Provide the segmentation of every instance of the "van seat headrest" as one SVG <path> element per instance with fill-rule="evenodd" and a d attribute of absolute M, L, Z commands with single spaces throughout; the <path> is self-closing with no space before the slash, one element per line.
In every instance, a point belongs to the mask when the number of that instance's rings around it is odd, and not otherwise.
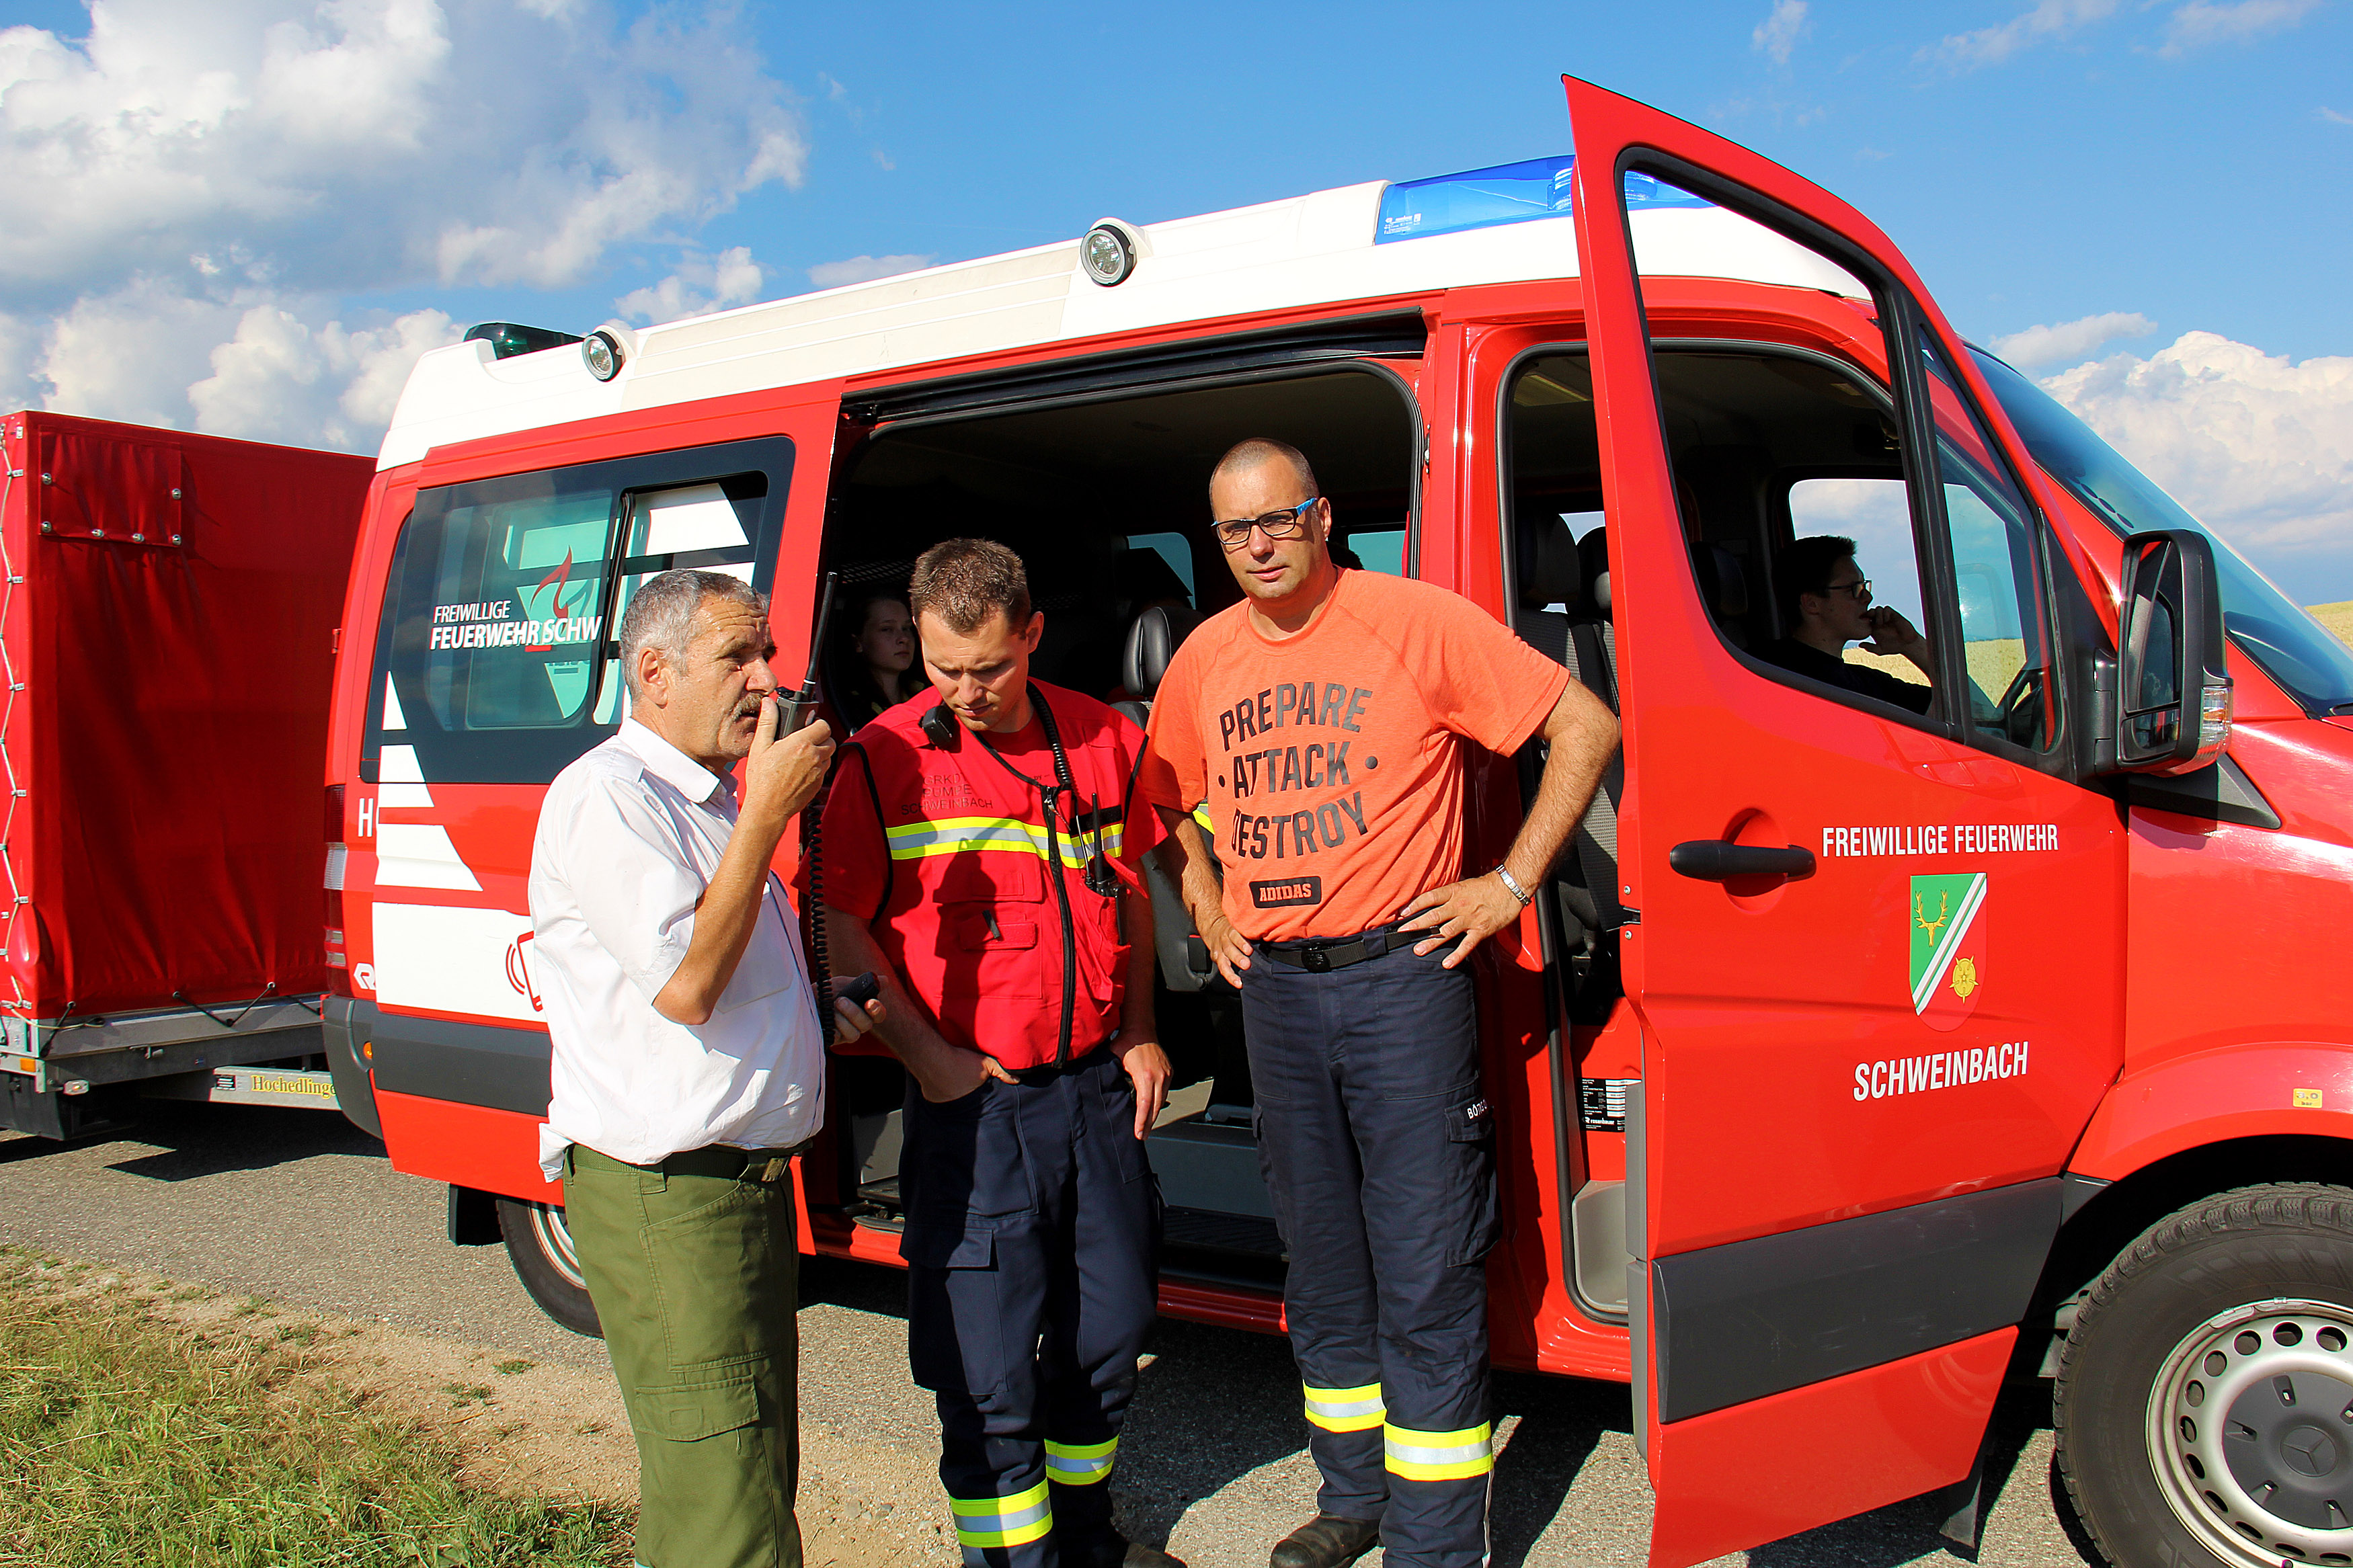
<path fill-rule="evenodd" d="M 1749 614 L 1750 603 L 1745 571 L 1740 558 L 1721 544 L 1701 543 L 1693 546 L 1698 584 L 1710 610 L 1720 625 L 1740 620 Z"/>
<path fill-rule="evenodd" d="M 1611 601 L 1606 525 L 1594 527 L 1577 545 L 1582 574 L 1585 605 L 1592 616 L 1604 621 L 1611 619 Z"/>
<path fill-rule="evenodd" d="M 1201 620 L 1196 612 L 1178 606 L 1155 604 L 1139 613 L 1131 626 L 1126 639 L 1123 662 L 1123 684 L 1134 697 L 1148 701 L 1153 698 L 1174 654 Z"/>
<path fill-rule="evenodd" d="M 1574 616 L 1581 601 L 1582 568 L 1575 541 L 1566 521 L 1556 512 L 1541 511 L 1524 516 L 1517 532 L 1520 542 L 1517 596 L 1521 608 L 1539 611 L 1557 603 Z"/>

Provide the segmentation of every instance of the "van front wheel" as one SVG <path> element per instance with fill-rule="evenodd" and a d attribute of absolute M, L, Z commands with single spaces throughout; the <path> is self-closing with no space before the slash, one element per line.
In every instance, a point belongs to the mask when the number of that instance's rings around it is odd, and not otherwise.
<path fill-rule="evenodd" d="M 2118 1568 L 2181 1568 L 2215 1562 L 2234 1568 L 2275 1568 L 2280 1563 L 2353 1563 L 2353 1192 L 2317 1184 L 2255 1185 L 2209 1198 L 2168 1216 L 2140 1236 L 2093 1285 L 2063 1351 L 2053 1399 L 2058 1458 L 2073 1502 L 2105 1556 Z"/>
<path fill-rule="evenodd" d="M 500 1197 L 497 1201 L 498 1224 L 512 1266 L 528 1293 L 549 1317 L 575 1332 L 601 1338 L 601 1328 L 585 1280 L 561 1206 Z"/>

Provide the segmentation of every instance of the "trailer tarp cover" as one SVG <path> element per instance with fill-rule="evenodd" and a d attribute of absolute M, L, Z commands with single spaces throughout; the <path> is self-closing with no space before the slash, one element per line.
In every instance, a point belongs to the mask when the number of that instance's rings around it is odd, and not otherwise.
<path fill-rule="evenodd" d="M 0 692 L 0 859 L 5 944 L 0 1005 L 8 1016 L 50 1019 L 194 1003 L 237 1005 L 262 994 L 315 994 L 328 987 L 322 931 L 325 731 L 337 626 L 371 460 L 28 412 L 6 416 L 5 584 L 0 584 L 0 636 L 6 689 Z"/>

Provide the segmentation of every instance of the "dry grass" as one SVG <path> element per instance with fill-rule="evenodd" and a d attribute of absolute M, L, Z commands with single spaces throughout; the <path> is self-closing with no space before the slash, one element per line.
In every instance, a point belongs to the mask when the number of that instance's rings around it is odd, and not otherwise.
<path fill-rule="evenodd" d="M 456 1451 L 421 1428 L 376 1414 L 305 1363 L 307 1335 L 252 1332 L 228 1320 L 209 1333 L 164 1320 L 122 1286 L 15 1248 L 0 1248 L 0 1563 L 14 1568 L 603 1568 L 627 1561 L 627 1516 L 607 1504 L 502 1497 L 462 1483 Z"/>
<path fill-rule="evenodd" d="M 2308 607 L 2308 613 L 2327 629 L 2349 646 L 2353 646 L 2353 600 Z"/>

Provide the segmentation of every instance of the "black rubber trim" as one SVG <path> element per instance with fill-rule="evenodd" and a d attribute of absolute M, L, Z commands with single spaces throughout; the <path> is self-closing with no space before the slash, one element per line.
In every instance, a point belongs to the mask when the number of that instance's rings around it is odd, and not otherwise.
<path fill-rule="evenodd" d="M 379 1008 L 376 1012 L 372 1064 L 377 1089 L 543 1117 L 549 1108 L 552 1042 L 545 1032 L 428 1018 Z"/>
<path fill-rule="evenodd" d="M 362 1044 L 372 1044 L 378 1009 L 372 1002 L 330 995 L 322 1003 L 322 1028 L 323 1046 L 340 1110 L 348 1121 L 370 1136 L 382 1140 L 383 1132 L 366 1066 L 360 1054 Z"/>
<path fill-rule="evenodd" d="M 2072 1222 L 2083 1206 L 2107 1190 L 2112 1184 L 2107 1180 L 2067 1172 L 2060 1178 L 2063 1183 L 2063 1223 Z"/>
<path fill-rule="evenodd" d="M 1183 378 L 1215 375 L 1272 365 L 1293 366 L 1314 359 L 1419 358 L 1425 353 L 1429 327 L 1419 311 L 1392 311 L 1052 361 L 1017 369 L 942 378 L 856 393 L 845 398 L 845 415 L 870 423 L 990 409 Z"/>
<path fill-rule="evenodd" d="M 1651 1268 L 1661 1420 L 1673 1422 L 1870 1368 L 2018 1323 L 2023 1317 L 2060 1223 L 2064 1182 L 2053 1177 L 1656 1259 Z"/>
<path fill-rule="evenodd" d="M 2126 796 L 2130 805 L 2207 820 L 2274 829 L 2282 827 L 2282 819 L 2239 764 L 2225 752 L 2215 765 L 2187 774 L 2165 777 L 2137 773 L 2127 775 Z"/>
<path fill-rule="evenodd" d="M 447 1189 L 446 1213 L 448 1241 L 456 1247 L 501 1246 L 504 1238 L 499 1224 L 495 1195 L 490 1193 L 453 1184 Z"/>

